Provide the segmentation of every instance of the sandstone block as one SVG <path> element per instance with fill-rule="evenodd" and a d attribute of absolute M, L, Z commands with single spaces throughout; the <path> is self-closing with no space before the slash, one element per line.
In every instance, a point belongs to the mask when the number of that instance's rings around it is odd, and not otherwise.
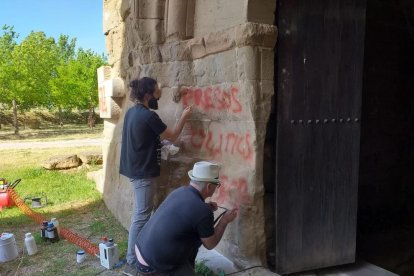
<path fill-rule="evenodd" d="M 81 161 L 78 157 L 77 155 L 60 155 L 52 157 L 50 159 L 43 161 L 41 165 L 45 168 L 49 170 L 63 170 L 72 168 L 80 166 L 82 162 Z"/>
<path fill-rule="evenodd" d="M 138 13 L 138 18 L 143 19 L 163 19 L 164 17 L 164 10 L 165 0 L 138 0 L 138 6 L 139 4 Z"/>
<path fill-rule="evenodd" d="M 175 61 L 190 61 L 191 59 L 191 50 L 188 46 L 188 43 L 184 41 L 180 41 L 178 42 L 174 42 L 172 43 L 173 47 L 171 49 L 171 54 Z"/>
<path fill-rule="evenodd" d="M 191 62 L 185 61 L 180 62 L 168 63 L 160 63 L 148 65 L 143 65 L 142 68 L 143 72 L 141 72 L 141 76 L 151 76 L 157 79 L 159 82 L 168 87 L 172 87 L 180 85 L 186 85 L 194 83 L 194 77 L 192 73 L 192 66 Z"/>
<path fill-rule="evenodd" d="M 120 11 L 120 15 L 123 21 L 131 14 L 134 8 L 134 0 L 125 0 L 121 1 Z"/>
<path fill-rule="evenodd" d="M 159 105 L 160 107 L 158 111 L 157 109 L 157 113 L 164 122 L 166 119 L 173 119 L 175 123 L 177 109 L 179 105 L 173 101 L 174 96 L 173 93 L 173 89 L 167 87 L 163 87 L 165 88 L 162 88 L 162 95 L 159 101 Z M 180 117 L 181 113 L 178 117 L 179 119 Z"/>
<path fill-rule="evenodd" d="M 260 77 L 260 58 L 259 51 L 257 47 L 245 46 L 247 47 L 238 48 L 236 49 L 237 53 L 237 60 L 236 58 L 237 66 L 237 75 L 239 79 L 244 80 L 258 80 Z"/>
<path fill-rule="evenodd" d="M 102 84 L 105 80 L 107 80 L 111 78 L 111 67 L 109 66 L 102 66 L 98 68 L 97 71 L 98 84 Z"/>
<path fill-rule="evenodd" d="M 235 49 L 230 49 L 232 50 L 224 51 L 212 56 L 212 66 L 211 68 L 213 77 L 212 82 L 215 83 L 223 83 L 236 82 L 238 81 L 237 72 L 237 58 Z"/>
<path fill-rule="evenodd" d="M 183 86 L 180 91 L 181 97 L 181 103 L 183 107 L 193 105 L 193 116 L 195 119 L 206 120 L 208 119 L 215 120 L 250 121 L 253 117 L 250 99 L 256 97 L 257 86 L 253 87 L 251 83 L 247 83 L 239 82 L 231 83 L 224 82 L 224 83 L 202 86 Z"/>
<path fill-rule="evenodd" d="M 247 21 L 250 22 L 260 23 L 272 25 L 274 22 L 276 6 L 276 1 L 272 0 L 250 0 L 249 2 L 248 0 L 247 13 Z"/>
<path fill-rule="evenodd" d="M 101 168 L 101 170 L 89 172 L 87 174 L 87 179 L 88 179 L 95 182 L 96 184 L 96 189 L 101 193 L 105 192 L 104 191 L 103 184 L 104 177 L 103 176 L 103 171 Z"/>
<path fill-rule="evenodd" d="M 194 75 L 198 86 L 202 86 L 213 85 L 223 83 L 237 82 L 238 78 L 237 73 L 237 65 L 236 61 L 237 59 L 235 50 L 230 50 L 199 59 L 193 61 Z"/>
<path fill-rule="evenodd" d="M 263 122 L 267 123 L 272 107 L 274 92 L 274 85 L 273 81 L 269 80 L 262 80 L 259 85 L 259 89 L 256 100 L 254 112 L 256 122 Z M 264 132 L 266 132 L 266 129 L 264 129 Z"/>
<path fill-rule="evenodd" d="M 100 90 L 99 97 L 99 114 L 100 118 L 111 119 L 109 118 L 116 119 L 120 116 L 120 115 L 122 111 L 122 105 L 121 107 L 122 102 L 122 98 L 102 97 L 100 96 L 104 94 L 104 93 L 100 92 L 103 90 Z"/>
<path fill-rule="evenodd" d="M 121 73 L 117 75 L 122 79 L 126 78 L 125 77 L 125 74 L 130 68 L 131 67 L 129 63 L 130 59 L 130 55 L 124 54 L 123 53 L 121 60 L 117 61 L 120 63 L 120 70 L 124 73 Z"/>
<path fill-rule="evenodd" d="M 81 160 L 83 165 L 84 164 L 95 165 L 99 165 L 103 163 L 102 158 L 102 153 L 100 152 L 92 151 L 88 151 L 86 152 L 82 152 L 78 154 L 78 156 Z"/>
<path fill-rule="evenodd" d="M 239 251 L 237 255 L 243 259 L 248 260 L 252 263 L 260 264 L 265 261 L 265 256 L 264 252 L 265 244 L 264 222 L 263 211 L 261 205 L 251 204 L 253 205 L 241 205 L 238 213 L 239 219 L 234 227 L 237 227 L 237 243 L 236 243 L 239 247 Z M 245 237 L 251 237 L 250 239 L 246 239 Z"/>
<path fill-rule="evenodd" d="M 221 31 L 207 34 L 204 38 L 205 43 L 206 53 L 209 54 L 225 51 L 233 48 L 236 44 L 235 40 L 234 31 L 231 29 Z"/>
<path fill-rule="evenodd" d="M 153 63 L 157 63 L 162 61 L 162 56 L 160 51 L 160 47 L 158 45 L 154 45 L 149 48 L 150 56 L 150 62 Z"/>
<path fill-rule="evenodd" d="M 245 45 L 260 46 L 269 48 L 273 49 L 276 43 L 277 31 L 276 27 L 272 25 L 259 24 L 255 23 L 249 23 L 241 25 L 235 27 L 235 33 L 237 45 L 240 47 Z"/>
<path fill-rule="evenodd" d="M 103 33 L 107 33 L 120 24 L 123 19 L 122 18 L 120 14 L 120 4 L 124 1 L 113 0 L 104 1 L 103 25 Z"/>
<path fill-rule="evenodd" d="M 189 49 L 190 47 L 191 55 L 192 59 L 198 59 L 207 55 L 207 53 L 204 38 L 193 38 L 195 39 L 187 40 Z"/>
<path fill-rule="evenodd" d="M 111 64 L 121 59 L 123 53 L 124 47 L 124 34 L 125 28 L 124 24 L 121 24 L 116 27 L 112 29 L 108 35 L 105 40 L 106 44 L 106 48 L 108 53 L 108 63 Z"/>
<path fill-rule="evenodd" d="M 261 48 L 259 49 L 261 61 L 260 62 L 260 74 L 261 72 L 260 79 L 263 80 L 273 80 L 274 76 L 274 50 L 273 50 Z"/>
<path fill-rule="evenodd" d="M 149 64 L 151 61 L 151 57 L 150 52 L 151 46 L 148 45 L 144 46 L 138 47 L 136 54 L 135 52 L 134 55 L 135 61 L 139 64 Z"/>
<path fill-rule="evenodd" d="M 128 178 L 121 176 L 117 173 L 113 172 L 114 173 L 106 173 L 105 176 L 103 199 L 108 208 L 124 227 L 125 229 L 129 229 L 133 207 L 133 197 L 125 195 L 133 195 L 132 185 L 130 183 Z"/>
<path fill-rule="evenodd" d="M 247 22 L 247 13 L 246 9 L 248 0 L 217 0 L 213 1 L 209 0 L 197 0 L 195 8 L 194 37 L 202 37 L 213 31 L 219 31 L 230 28 L 243 23 Z"/>
<path fill-rule="evenodd" d="M 166 15 L 165 30 L 168 41 L 174 41 L 186 39 L 193 37 L 194 13 L 195 4 L 195 0 L 167 0 L 166 7 Z"/>
<path fill-rule="evenodd" d="M 110 79 L 105 81 L 104 82 L 105 97 L 124 97 L 125 95 L 125 88 L 123 79 L 117 77 L 117 78 Z"/>
<path fill-rule="evenodd" d="M 212 62 L 212 56 L 209 56 L 202 59 L 194 60 L 193 63 L 193 72 L 195 80 L 195 83 L 197 83 L 197 86 L 204 86 L 211 85 L 212 83 L 212 70 L 208 69 L 211 68 Z"/>
<path fill-rule="evenodd" d="M 191 49 L 186 41 L 176 41 L 172 42 L 169 42 L 164 44 L 159 47 L 162 58 L 163 63 L 164 62 L 183 61 L 187 61 L 191 60 Z"/>
<path fill-rule="evenodd" d="M 254 122 L 240 121 L 205 121 L 192 120 L 182 135 L 182 149 L 188 156 L 192 156 L 207 160 L 212 160 L 224 164 L 233 164 L 237 159 L 236 163 L 249 168 L 255 168 L 256 145 L 255 126 Z"/>
<path fill-rule="evenodd" d="M 122 62 L 119 60 L 118 60 L 111 64 L 112 75 L 116 75 L 122 78 L 125 78 L 126 76 L 127 71 L 125 70 L 127 62 Z"/>
<path fill-rule="evenodd" d="M 163 20 L 157 19 L 139 19 L 138 22 L 138 34 L 141 44 L 145 45 L 146 44 L 160 44 L 164 41 L 164 37 Z"/>

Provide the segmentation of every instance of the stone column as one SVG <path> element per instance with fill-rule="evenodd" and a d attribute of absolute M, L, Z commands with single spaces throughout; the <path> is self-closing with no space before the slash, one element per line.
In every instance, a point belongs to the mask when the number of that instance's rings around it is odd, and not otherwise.
<path fill-rule="evenodd" d="M 166 4 L 165 21 L 166 37 L 174 40 L 183 40 L 188 39 L 193 37 L 194 29 L 194 20 L 195 4 L 195 0 L 167 0 Z"/>

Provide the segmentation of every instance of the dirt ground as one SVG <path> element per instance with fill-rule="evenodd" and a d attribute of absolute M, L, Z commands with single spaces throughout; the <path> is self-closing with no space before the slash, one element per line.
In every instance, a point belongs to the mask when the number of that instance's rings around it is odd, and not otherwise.
<path fill-rule="evenodd" d="M 98 146 L 102 145 L 103 138 L 87 138 L 83 139 L 61 140 L 57 141 L 37 142 L 4 142 L 0 141 L 0 150 L 5 149 L 21 149 L 42 148 L 46 148 L 67 147 L 71 147 L 79 145 L 86 146 Z"/>
<path fill-rule="evenodd" d="M 21 227 L 12 229 L 18 247 L 19 257 L 15 260 L 0 264 L 0 275 L 4 276 L 21 275 L 122 275 L 123 266 L 113 270 L 108 270 L 101 265 L 99 260 L 96 256 L 87 255 L 85 261 L 81 264 L 77 264 L 76 259 L 76 253 L 80 248 L 63 239 L 55 243 L 45 242 L 37 240 L 38 253 L 29 257 L 23 250 L 24 246 L 24 237 L 25 233 L 30 232 L 39 236 L 40 230 L 40 226 L 33 221 L 29 221 Z M 98 244 L 101 237 L 100 232 L 106 232 L 117 241 L 126 239 L 128 233 L 120 225 L 116 224 L 114 219 L 110 214 L 104 203 L 101 201 L 90 205 L 80 206 L 72 206 L 67 210 L 68 214 L 64 216 L 64 220 L 59 220 L 60 225 L 67 228 L 81 236 L 86 238 L 94 244 Z M 0 228 L 4 232 L 9 230 L 3 225 Z M 120 252 L 124 258 L 126 252 Z"/>

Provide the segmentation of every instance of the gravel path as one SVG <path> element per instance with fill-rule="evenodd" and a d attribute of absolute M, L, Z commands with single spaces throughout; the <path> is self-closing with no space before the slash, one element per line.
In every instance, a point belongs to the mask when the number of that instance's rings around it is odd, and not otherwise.
<path fill-rule="evenodd" d="M 39 142 L 0 142 L 0 150 L 19 149 L 43 148 L 69 147 L 92 146 L 98 146 L 102 145 L 103 138 L 95 138 L 93 139 L 89 138 L 88 139 L 84 139 L 62 140 L 55 141 Z"/>

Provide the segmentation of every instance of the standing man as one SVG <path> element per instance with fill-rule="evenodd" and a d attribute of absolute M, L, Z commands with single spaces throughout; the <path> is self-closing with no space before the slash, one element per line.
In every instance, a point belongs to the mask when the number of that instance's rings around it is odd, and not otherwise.
<path fill-rule="evenodd" d="M 217 209 L 217 204 L 213 202 L 205 203 L 205 199 L 211 197 L 220 186 L 219 177 L 219 166 L 210 162 L 202 161 L 194 164 L 193 169 L 188 172 L 191 181 L 190 185 L 176 189 L 167 197 L 144 227 L 139 235 L 135 249 L 138 261 L 138 272 L 148 275 L 155 274 L 159 276 L 195 276 L 194 268 L 196 255 L 202 243 L 208 250 L 212 249 L 219 243 L 228 224 L 234 220 L 237 215 L 238 209 L 227 210 L 215 227 L 213 211 Z"/>
<path fill-rule="evenodd" d="M 167 139 L 173 142 L 177 139 L 181 132 L 188 117 L 191 115 L 192 110 L 190 106 L 184 110 L 180 119 L 174 130 L 170 130 L 153 110 L 158 110 L 158 101 L 161 96 L 161 91 L 156 81 L 151 78 L 145 77 L 138 80 L 133 80 L 130 84 L 131 89 L 130 100 L 135 103 L 126 113 L 123 126 L 121 156 L 120 161 L 120 174 L 129 178 L 133 186 L 134 196 L 134 208 L 129 231 L 127 258 L 127 265 L 123 273 L 127 275 L 136 275 L 136 258 L 134 250 L 134 246 L 138 235 L 142 228 L 149 219 L 153 208 L 153 197 L 157 179 L 160 175 L 161 149 L 161 140 Z"/>

